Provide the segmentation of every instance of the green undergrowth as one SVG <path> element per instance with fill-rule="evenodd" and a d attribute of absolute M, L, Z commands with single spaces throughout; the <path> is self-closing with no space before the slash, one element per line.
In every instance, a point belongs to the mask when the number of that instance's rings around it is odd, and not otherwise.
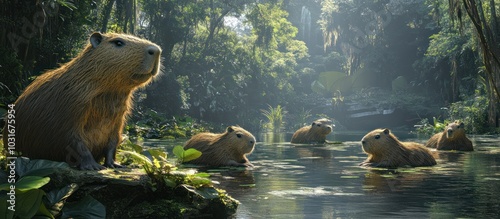
<path fill-rule="evenodd" d="M 56 188 L 46 186 L 51 180 L 51 174 L 62 169 L 84 174 L 85 172 L 94 173 L 99 175 L 113 177 L 109 171 L 76 171 L 71 169 L 67 163 L 44 160 L 33 160 L 23 157 L 16 158 L 14 162 L 2 155 L 0 159 L 1 168 L 0 175 L 0 218 L 103 218 L 107 217 L 106 210 L 109 206 L 105 206 L 90 195 L 74 197 L 74 193 L 80 189 L 79 182 L 71 183 Z M 163 150 L 151 148 L 144 148 L 127 140 L 121 146 L 117 155 L 117 161 L 132 168 L 137 168 L 145 172 L 148 178 L 146 187 L 153 194 L 173 194 L 165 201 L 171 203 L 176 202 L 175 195 L 182 191 L 187 194 L 177 205 L 182 207 L 178 209 L 191 209 L 189 205 L 194 203 L 186 202 L 185 197 L 194 198 L 198 204 L 208 205 L 216 200 L 222 202 L 227 199 L 225 191 L 214 188 L 209 173 L 199 172 L 195 169 L 183 165 L 182 163 L 201 157 L 201 152 L 194 149 L 184 150 L 182 146 L 175 147 L 172 152 L 175 157 L 167 159 L 167 153 Z M 15 192 L 15 211 L 8 210 L 10 197 Z M 124 174 L 128 172 L 117 169 L 115 173 Z M 161 202 L 161 198 L 155 198 L 153 202 Z M 148 215 L 144 210 L 135 212 Z M 185 215 L 181 210 L 176 214 Z M 15 168 L 14 175 L 9 173 Z M 10 163 L 15 163 L 15 167 L 11 167 Z M 236 205 L 228 207 L 236 209 Z M 149 207 L 154 209 L 153 205 Z"/>

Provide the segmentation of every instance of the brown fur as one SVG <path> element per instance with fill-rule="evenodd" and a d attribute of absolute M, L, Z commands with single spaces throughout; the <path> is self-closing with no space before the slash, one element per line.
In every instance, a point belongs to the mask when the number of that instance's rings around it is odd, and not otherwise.
<path fill-rule="evenodd" d="M 330 125 L 331 121 L 327 119 L 318 119 L 308 126 L 305 126 L 297 130 L 293 135 L 291 141 L 291 143 L 325 143 L 326 141 L 326 136 L 330 133 L 332 132 L 333 126 L 334 125 Z"/>
<path fill-rule="evenodd" d="M 130 112 L 132 107 L 132 95 L 135 90 L 148 84 L 159 72 L 161 48 L 146 40 L 123 34 L 106 34 L 94 33 L 90 38 L 90 42 L 78 56 L 60 67 L 42 74 L 28 86 L 15 103 L 16 117 L 16 149 L 21 155 L 36 159 L 46 159 L 58 161 L 64 161 L 81 169 L 104 169 L 98 162 L 105 158 L 104 166 L 111 167 L 120 167 L 114 160 L 116 149 L 121 140 L 121 134 L 127 116 Z M 4 144 L 7 138 L 4 131 Z"/>
<path fill-rule="evenodd" d="M 413 142 L 402 142 L 398 140 L 396 136 L 391 133 L 389 129 L 376 129 L 365 135 L 361 140 L 363 151 L 368 154 L 368 158 L 360 165 L 365 166 L 369 166 L 393 168 L 407 166 L 415 167 L 420 166 L 432 166 L 436 164 L 435 160 L 428 149 L 421 144 Z"/>
<path fill-rule="evenodd" d="M 426 147 L 435 148 L 438 150 L 448 150 L 469 151 L 473 151 L 473 144 L 466 136 L 464 128 L 464 123 L 457 120 L 455 122 L 448 124 L 444 131 L 436 134 L 431 137 L 426 143 Z"/>
<path fill-rule="evenodd" d="M 212 166 L 253 166 L 245 156 L 253 152 L 256 141 L 255 137 L 249 132 L 238 126 L 229 126 L 224 133 L 217 134 L 213 133 L 199 133 L 186 142 L 184 146 L 185 149 L 194 148 L 202 152 L 202 156 L 189 162 L 188 163 Z"/>

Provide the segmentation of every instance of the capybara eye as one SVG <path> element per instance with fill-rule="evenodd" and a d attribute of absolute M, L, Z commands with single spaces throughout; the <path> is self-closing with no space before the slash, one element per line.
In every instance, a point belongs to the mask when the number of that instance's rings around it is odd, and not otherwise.
<path fill-rule="evenodd" d="M 124 46 L 125 44 L 122 40 L 118 39 L 116 40 L 114 40 L 111 42 L 115 44 L 115 46 L 120 47 Z"/>
<path fill-rule="evenodd" d="M 322 124 L 317 124 L 318 127 L 322 126 L 320 125 Z"/>
<path fill-rule="evenodd" d="M 379 139 L 380 137 L 380 135 L 375 135 L 375 139 Z"/>
<path fill-rule="evenodd" d="M 240 134 L 236 134 L 237 137 L 240 138 L 243 136 Z"/>

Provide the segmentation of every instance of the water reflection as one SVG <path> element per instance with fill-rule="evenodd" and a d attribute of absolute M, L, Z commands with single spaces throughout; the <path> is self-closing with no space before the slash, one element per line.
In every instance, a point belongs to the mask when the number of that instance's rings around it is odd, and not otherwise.
<path fill-rule="evenodd" d="M 221 182 L 219 186 L 241 202 L 235 218 L 330 218 L 343 217 L 353 218 L 394 217 L 427 218 L 431 217 L 442 218 L 468 217 L 477 218 L 497 218 L 500 213 L 500 159 L 499 139 L 495 137 L 480 137 L 476 136 L 472 138 L 476 151 L 472 152 L 433 152 L 438 164 L 432 167 L 385 169 L 364 169 L 357 165 L 366 158 L 358 141 L 365 133 L 347 133 L 328 136 L 328 140 L 342 142 L 338 144 L 312 145 L 300 145 L 288 143 L 291 134 L 271 135 L 258 135 L 258 141 L 254 153 L 247 157 L 256 167 L 250 170 L 238 168 L 207 169 L 203 170 L 212 173 L 212 179 Z M 397 134 L 400 139 L 424 143 L 426 139 L 404 139 L 411 136 Z M 168 152 L 176 144 L 169 142 L 166 147 Z"/>

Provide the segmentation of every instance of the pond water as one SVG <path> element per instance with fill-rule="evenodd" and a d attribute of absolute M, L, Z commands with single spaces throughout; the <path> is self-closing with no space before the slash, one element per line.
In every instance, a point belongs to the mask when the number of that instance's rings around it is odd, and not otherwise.
<path fill-rule="evenodd" d="M 500 138 L 491 136 L 469 136 L 475 147 L 475 152 L 433 152 L 437 158 L 438 165 L 432 167 L 387 169 L 365 169 L 357 165 L 368 157 L 362 151 L 359 141 L 365 133 L 331 134 L 327 140 L 339 142 L 335 144 L 315 145 L 289 144 L 290 135 L 259 135 L 254 153 L 247 157 L 256 166 L 252 169 L 225 168 L 209 170 L 212 179 L 220 183 L 218 187 L 224 189 L 241 203 L 234 218 L 404 218 L 498 218 L 500 214 Z M 396 133 L 401 140 L 425 143 L 427 139 Z M 154 144 L 167 145 L 166 150 L 170 152 L 176 143 L 154 142 Z"/>

